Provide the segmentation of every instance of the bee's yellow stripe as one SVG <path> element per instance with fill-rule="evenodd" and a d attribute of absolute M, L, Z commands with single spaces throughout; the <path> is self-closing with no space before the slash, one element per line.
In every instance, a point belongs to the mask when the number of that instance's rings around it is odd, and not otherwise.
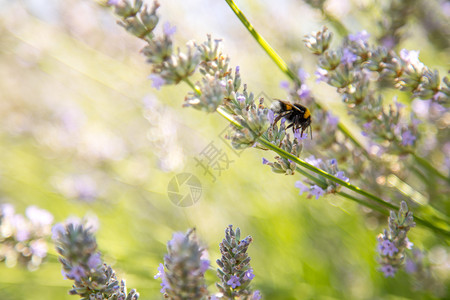
<path fill-rule="evenodd" d="M 286 104 L 286 110 L 292 110 L 293 107 L 290 105 Z"/>
<path fill-rule="evenodd" d="M 306 110 L 303 117 L 306 119 L 311 116 L 311 114 L 309 110 L 309 109 L 306 108 Z"/>

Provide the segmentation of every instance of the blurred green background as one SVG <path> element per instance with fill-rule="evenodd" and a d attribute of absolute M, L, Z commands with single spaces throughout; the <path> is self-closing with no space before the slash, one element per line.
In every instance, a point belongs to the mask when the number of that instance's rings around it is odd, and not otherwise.
<path fill-rule="evenodd" d="M 206 277 L 211 291 L 215 291 L 215 261 L 219 256 L 218 243 L 222 240 L 226 226 L 230 224 L 241 228 L 242 236 L 251 235 L 255 239 L 249 250 L 256 277 L 253 281 L 255 289 L 260 289 L 265 299 L 415 299 L 432 298 L 430 293 L 413 290 L 413 279 L 403 271 L 388 280 L 377 269 L 376 236 L 388 224 L 385 218 L 365 217 L 364 210 L 339 197 L 329 196 L 317 200 L 299 196 L 294 184 L 299 175 L 287 177 L 272 173 L 268 167 L 261 164 L 262 157 L 272 158 L 272 154 L 255 149 L 248 149 L 237 155 L 220 133 L 227 128 L 227 122 L 216 114 L 206 114 L 180 106 L 189 87 L 182 84 L 155 90 L 148 79 L 150 68 L 139 53 L 144 44 L 116 25 L 114 14 L 93 1 L 71 0 L 35 0 L 3 1 L 0 5 L 0 203 L 12 203 L 19 213 L 34 204 L 51 212 L 60 223 L 70 216 L 96 215 L 99 223 L 97 241 L 106 261 L 116 269 L 120 278 L 126 278 L 128 287 L 138 289 L 142 299 L 161 299 L 160 281 L 152 279 L 166 251 L 166 244 L 173 232 L 195 227 L 200 238 L 208 248 L 213 267 Z M 272 97 L 285 98 L 285 91 L 279 88 L 279 82 L 286 79 L 234 16 L 224 1 L 161 1 L 160 17 L 178 28 L 175 38 L 179 46 L 192 39 L 202 43 L 208 33 L 224 40 L 224 52 L 230 54 L 232 66 L 240 65 L 243 80 L 256 95 L 263 93 Z M 256 27 L 286 60 L 301 60 L 309 74 L 314 72 L 315 59 L 305 51 L 302 40 L 304 36 L 324 24 L 319 12 L 299 1 L 238 1 L 239 5 Z M 52 247 L 46 262 L 36 271 L 30 272 L 19 266 L 9 268 L 0 263 L 0 299 L 76 299 L 67 293 L 72 283 L 62 278 L 56 253 Z M 329 1 L 334 14 L 343 20 L 353 33 L 365 29 L 370 32 L 379 13 L 373 8 L 378 1 Z M 202 197 L 196 204 L 185 208 L 174 205 L 167 196 L 167 184 L 177 173 L 193 173 L 202 183 Z M 423 228 L 415 228 L 409 238 L 417 247 L 428 250 L 429 260 L 436 265 L 438 281 L 449 282 L 450 249 L 435 245 L 437 238 Z M 409 24 L 410 37 L 401 46 L 421 50 L 421 61 L 435 68 L 449 59 L 448 51 L 436 49 L 427 41 L 418 24 Z M 216 182 L 194 161 L 211 142 L 233 162 L 220 174 L 215 170 Z M 315 95 L 346 122 L 346 114 L 337 94 L 331 88 L 316 84 L 312 75 L 310 79 Z"/>

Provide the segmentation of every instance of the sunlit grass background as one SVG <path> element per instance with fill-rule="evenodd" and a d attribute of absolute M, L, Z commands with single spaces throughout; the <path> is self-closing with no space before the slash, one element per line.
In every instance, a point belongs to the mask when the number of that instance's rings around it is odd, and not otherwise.
<path fill-rule="evenodd" d="M 338 197 L 329 196 L 316 200 L 299 196 L 293 183 L 301 177 L 276 175 L 260 162 L 263 156 L 271 158 L 272 154 L 250 148 L 237 155 L 219 136 L 228 123 L 217 114 L 208 115 L 181 106 L 189 87 L 185 85 L 165 87 L 160 91 L 151 88 L 150 69 L 139 51 L 144 45 L 115 24 L 113 13 L 92 1 L 25 0 L 0 2 L 0 203 L 14 203 L 17 212 L 23 213 L 26 207 L 33 204 L 50 211 L 58 223 L 70 216 L 96 215 L 99 221 L 98 244 L 107 262 L 112 264 L 130 288 L 136 288 L 144 299 L 161 299 L 159 281 L 152 279 L 166 251 L 166 244 L 173 232 L 195 227 L 200 238 L 208 248 L 212 265 L 207 278 L 211 291 L 215 291 L 215 261 L 219 256 L 218 245 L 228 224 L 240 227 L 243 235 L 253 235 L 254 241 L 249 250 L 255 275 L 254 287 L 261 290 L 265 299 L 419 299 L 432 296 L 413 290 L 411 278 L 403 272 L 387 280 L 376 268 L 376 236 L 386 225 L 386 218 L 364 217 L 364 210 Z M 272 97 L 285 98 L 285 92 L 279 88 L 279 81 L 286 79 L 244 29 L 223 1 L 161 1 L 160 17 L 178 27 L 175 38 L 180 46 L 192 38 L 201 43 L 208 33 L 224 40 L 224 52 L 230 54 L 232 65 L 240 65 L 243 80 L 256 95 L 263 93 Z M 313 73 L 314 58 L 306 52 L 302 42 L 303 36 L 323 24 L 319 14 L 299 1 L 261 2 L 239 1 L 240 6 L 270 43 L 288 60 L 302 60 L 307 71 Z M 76 299 L 66 294 L 72 283 L 63 279 L 53 247 L 48 258 L 38 271 L 30 272 L 18 266 L 9 268 L 0 263 L 0 299 Z M 167 185 L 171 178 L 181 172 L 193 173 L 201 180 L 203 191 L 200 201 L 190 207 L 176 207 L 167 197 Z M 349 1 L 332 1 L 335 14 L 343 19 L 352 32 L 368 29 L 378 14 L 371 12 L 370 1 L 365 1 L 367 9 L 353 15 L 358 9 Z M 448 280 L 449 250 L 439 246 L 430 249 L 436 238 L 429 232 L 417 227 L 409 238 L 417 247 L 429 249 L 430 260 L 442 268 L 439 280 Z M 211 142 L 233 161 L 214 181 L 193 160 Z M 421 60 L 431 66 L 438 66 L 449 57 L 447 52 L 434 50 L 414 23 L 408 29 L 415 33 L 403 47 L 421 50 Z M 309 78 L 317 98 L 350 125 L 340 101 L 332 89 L 314 83 L 314 78 Z M 83 199 L 75 195 L 69 184 L 81 176 L 88 182 L 90 194 Z"/>

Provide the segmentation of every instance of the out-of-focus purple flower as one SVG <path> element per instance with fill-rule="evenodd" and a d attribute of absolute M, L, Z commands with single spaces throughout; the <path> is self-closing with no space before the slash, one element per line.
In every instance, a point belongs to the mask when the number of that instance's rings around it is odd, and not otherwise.
<path fill-rule="evenodd" d="M 70 272 L 66 274 L 67 278 L 72 279 L 76 281 L 81 281 L 82 278 L 86 276 L 86 272 L 84 268 L 82 266 L 78 265 L 77 265 L 73 267 Z"/>
<path fill-rule="evenodd" d="M 402 133 L 402 142 L 401 142 L 403 146 L 412 145 L 416 139 L 416 137 L 412 134 L 410 130 L 407 130 Z"/>
<path fill-rule="evenodd" d="M 299 68 L 297 73 L 298 77 L 303 84 L 306 80 L 306 79 L 310 77 L 310 76 L 303 68 Z"/>
<path fill-rule="evenodd" d="M 280 127 L 283 127 L 285 124 L 286 120 L 283 116 L 282 120 L 281 118 Z"/>
<path fill-rule="evenodd" d="M 362 135 L 366 137 L 368 136 L 368 131 L 369 133 L 372 129 L 373 122 L 371 121 L 372 122 L 368 122 L 364 124 L 363 125 L 364 131 L 361 132 Z"/>
<path fill-rule="evenodd" d="M 17 240 L 17 241 L 21 242 L 26 240 L 30 238 L 30 233 L 29 224 L 22 215 L 14 215 L 11 219 L 11 223 L 14 227 L 16 229 L 15 236 Z"/>
<path fill-rule="evenodd" d="M 349 38 L 350 41 L 355 42 L 367 42 L 370 36 L 370 34 L 365 30 L 358 32 L 355 34 L 349 34 L 348 38 Z"/>
<path fill-rule="evenodd" d="M 314 186 L 311 186 L 310 194 L 313 196 L 315 196 L 316 200 L 320 197 L 324 195 L 325 193 L 325 191 L 320 187 L 316 185 L 312 185 Z"/>
<path fill-rule="evenodd" d="M 245 97 L 246 96 L 240 95 L 238 97 L 237 95 L 237 100 L 242 103 L 243 102 L 246 100 Z"/>
<path fill-rule="evenodd" d="M 262 164 L 267 165 L 269 162 L 266 158 L 262 158 Z"/>
<path fill-rule="evenodd" d="M 394 243 L 389 240 L 384 240 L 381 242 L 379 242 L 378 249 L 379 253 L 383 255 L 388 255 L 392 257 L 397 251 L 398 253 L 398 249 L 394 244 Z"/>
<path fill-rule="evenodd" d="M 333 126 L 333 127 L 337 125 L 339 121 L 339 118 L 336 116 L 335 116 L 329 112 L 327 114 L 327 121 L 329 125 Z"/>
<path fill-rule="evenodd" d="M 405 49 L 402 49 L 400 52 L 400 56 L 403 61 L 414 66 L 415 68 L 422 69 L 424 65 L 420 62 L 419 57 L 419 55 L 420 51 L 412 51 L 414 50 L 409 51 Z"/>
<path fill-rule="evenodd" d="M 290 85 L 289 81 L 283 80 L 281 81 L 280 82 L 280 88 L 282 88 L 286 90 L 289 90 L 290 86 Z"/>
<path fill-rule="evenodd" d="M 270 124 L 273 124 L 274 120 L 274 112 L 270 109 L 269 109 L 267 114 L 267 118 L 268 118 Z"/>
<path fill-rule="evenodd" d="M 52 234 L 52 239 L 55 240 L 57 239 L 61 236 L 66 232 L 66 229 L 64 225 L 60 223 L 58 223 L 54 225 L 51 230 Z"/>
<path fill-rule="evenodd" d="M 316 79 L 316 83 L 318 83 L 322 81 L 325 82 L 327 82 L 327 77 L 328 71 L 324 69 L 320 68 L 318 68 L 314 73 L 317 78 Z"/>
<path fill-rule="evenodd" d="M 154 277 L 154 279 L 161 278 L 163 277 L 165 273 L 164 272 L 164 266 L 161 262 L 157 268 L 158 272 Z"/>
<path fill-rule="evenodd" d="M 149 77 L 152 81 L 152 87 L 153 87 L 159 90 L 165 83 L 165 81 L 160 75 L 156 74 L 150 74 Z"/>
<path fill-rule="evenodd" d="M 302 84 L 300 87 L 301 88 L 297 90 L 297 94 L 298 94 L 300 98 L 308 98 L 310 95 L 311 91 L 307 85 L 306 84 Z"/>
<path fill-rule="evenodd" d="M 239 286 L 241 286 L 241 282 L 240 284 L 239 279 L 237 276 L 234 275 L 233 274 L 227 282 L 227 284 L 233 288 L 234 289 Z"/>
<path fill-rule="evenodd" d="M 6 203 L 0 205 L 1 215 L 3 215 L 3 217 L 12 217 L 14 215 L 15 211 L 14 206 L 12 204 Z"/>
<path fill-rule="evenodd" d="M 390 36 L 387 36 L 382 39 L 381 43 L 384 47 L 388 49 L 392 49 L 396 44 L 396 41 L 394 37 Z"/>
<path fill-rule="evenodd" d="M 122 0 L 109 0 L 107 3 L 107 5 L 114 6 L 116 6 L 122 2 Z"/>
<path fill-rule="evenodd" d="M 251 300 L 260 300 L 262 298 L 261 294 L 259 290 L 256 290 L 253 294 Z"/>
<path fill-rule="evenodd" d="M 168 245 L 173 248 L 176 249 L 186 240 L 186 236 L 184 233 L 180 232 L 175 232 L 173 235 L 172 239 L 168 242 Z"/>
<path fill-rule="evenodd" d="M 236 66 L 235 71 L 235 75 L 241 74 L 240 73 L 240 66 Z"/>
<path fill-rule="evenodd" d="M 251 268 L 247 270 L 244 274 L 244 275 L 243 279 L 246 280 L 251 280 L 256 276 L 253 273 L 253 269 Z"/>
<path fill-rule="evenodd" d="M 346 48 L 343 51 L 343 53 L 341 59 L 341 63 L 344 64 L 349 64 L 349 65 L 356 61 L 358 57 L 357 56 L 357 55 L 353 53 L 350 49 Z"/>
<path fill-rule="evenodd" d="M 394 102 L 397 109 L 397 111 L 399 111 L 406 106 L 400 102 L 398 102 L 397 97 L 395 97 Z"/>
<path fill-rule="evenodd" d="M 32 254 L 38 257 L 43 258 L 47 255 L 47 246 L 46 242 L 40 239 L 36 240 L 35 240 L 30 243 L 30 247 Z"/>
<path fill-rule="evenodd" d="M 160 291 L 163 295 L 168 287 L 169 289 L 170 287 L 170 286 L 167 280 L 164 269 L 164 265 L 161 263 L 160 263 L 158 268 L 158 272 L 154 277 L 154 279 L 161 278 L 162 281 L 160 285 L 162 287 Z"/>
<path fill-rule="evenodd" d="M 405 240 L 406 244 L 406 248 L 408 249 L 412 249 L 412 248 L 414 244 L 411 242 L 410 241 L 408 238 L 408 236 Z"/>
<path fill-rule="evenodd" d="M 305 159 L 306 162 L 314 166 L 315 167 L 320 167 L 318 166 L 322 163 L 322 159 L 318 158 L 316 159 L 314 155 L 312 155 Z"/>
<path fill-rule="evenodd" d="M 302 135 L 300 130 L 298 129 L 294 131 L 294 136 L 298 141 L 303 140 L 307 138 L 307 133 L 303 133 L 303 135 Z"/>
<path fill-rule="evenodd" d="M 344 175 L 346 174 L 342 171 L 338 171 L 335 175 L 335 177 L 336 177 L 346 182 L 349 182 L 349 178 Z"/>
<path fill-rule="evenodd" d="M 28 207 L 27 208 L 25 213 L 28 218 L 34 225 L 41 226 L 46 226 L 51 225 L 53 221 L 53 217 L 52 214 L 47 211 L 48 210 L 38 208 L 38 207 L 33 205 Z"/>
<path fill-rule="evenodd" d="M 387 265 L 383 265 L 381 269 L 382 273 L 383 272 L 385 277 L 394 277 L 395 273 L 396 273 L 396 269 L 392 266 L 388 264 Z"/>
<path fill-rule="evenodd" d="M 91 255 L 90 256 L 88 260 L 87 264 L 90 269 L 97 269 L 98 266 L 102 264 L 101 256 L 100 253 L 95 253 Z"/>
<path fill-rule="evenodd" d="M 304 184 L 300 181 L 296 181 L 295 183 L 295 187 L 300 189 L 300 191 L 299 195 L 304 194 L 302 193 L 307 192 L 311 189 L 309 187 Z"/>
<path fill-rule="evenodd" d="M 200 270 L 202 274 L 203 272 L 203 274 L 208 270 L 210 265 L 210 261 L 206 259 L 202 259 L 200 262 Z"/>
<path fill-rule="evenodd" d="M 405 264 L 405 271 L 410 274 L 413 273 L 415 273 L 417 271 L 417 267 L 416 263 L 412 260 L 408 258 L 407 257 Z"/>
<path fill-rule="evenodd" d="M 337 160 L 335 159 L 331 159 L 330 162 L 331 165 L 337 165 Z"/>
<path fill-rule="evenodd" d="M 173 35 L 176 31 L 176 26 L 171 27 L 169 22 L 165 22 L 163 25 L 163 31 L 164 35 L 169 36 Z"/>

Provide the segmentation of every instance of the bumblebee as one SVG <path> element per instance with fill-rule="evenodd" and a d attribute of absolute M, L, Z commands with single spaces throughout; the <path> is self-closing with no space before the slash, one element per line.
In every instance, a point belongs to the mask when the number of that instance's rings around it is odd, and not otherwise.
<path fill-rule="evenodd" d="M 275 125 L 283 116 L 290 124 L 285 128 L 287 129 L 291 127 L 294 133 L 301 128 L 301 136 L 303 136 L 303 133 L 309 126 L 311 138 L 312 140 L 311 118 L 311 114 L 309 109 L 302 105 L 297 103 L 293 104 L 287 101 L 276 99 L 276 101 L 272 103 L 271 108 L 273 112 L 278 114 L 274 121 Z"/>

